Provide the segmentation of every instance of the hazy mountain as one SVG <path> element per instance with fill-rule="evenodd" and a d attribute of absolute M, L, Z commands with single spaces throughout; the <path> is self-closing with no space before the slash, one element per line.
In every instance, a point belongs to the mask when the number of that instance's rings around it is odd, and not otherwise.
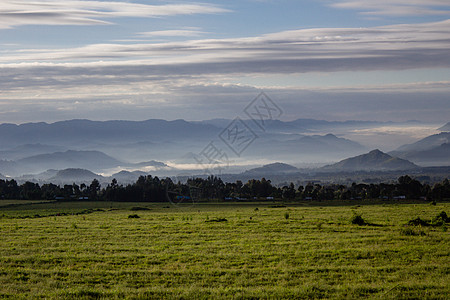
<path fill-rule="evenodd" d="M 8 176 L 14 176 L 20 174 L 19 171 L 19 167 L 17 163 L 13 161 L 1 160 L 0 161 L 0 172 Z"/>
<path fill-rule="evenodd" d="M 422 166 L 446 166 L 450 165 L 450 132 L 441 132 L 441 133 L 429 136 L 414 143 L 405 145 L 400 147 L 396 150 L 389 153 L 389 154 L 412 161 L 413 162 Z"/>
<path fill-rule="evenodd" d="M 287 134 L 281 135 L 267 134 L 267 138 L 257 139 L 251 147 L 247 150 L 245 154 L 251 156 L 256 155 L 262 158 L 273 158 L 274 161 L 279 160 L 294 162 L 305 162 L 312 161 L 316 162 L 342 159 L 351 155 L 356 155 L 366 152 L 367 148 L 356 142 L 343 138 L 338 137 L 332 134 L 320 135 L 309 135 Z"/>
<path fill-rule="evenodd" d="M 94 171 L 117 167 L 123 163 L 99 151 L 76 151 L 70 150 L 65 152 L 57 152 L 49 154 L 42 154 L 21 159 L 16 161 L 23 173 L 34 173 L 49 169 L 60 169 L 75 168 L 88 169 Z"/>
<path fill-rule="evenodd" d="M 52 145 L 45 145 L 37 143 L 38 144 L 26 144 L 22 145 L 6 150 L 0 151 L 0 158 L 8 160 L 15 160 L 31 156 L 42 154 L 58 152 L 68 150 L 64 147 Z"/>
<path fill-rule="evenodd" d="M 69 168 L 62 170 L 58 171 L 55 176 L 47 179 L 47 181 L 55 183 L 72 183 L 72 182 L 89 184 L 92 180 L 96 179 L 101 181 L 105 178 L 103 176 L 96 174 L 88 170 L 75 168 Z"/>
<path fill-rule="evenodd" d="M 20 182 L 29 181 L 35 182 L 36 181 L 45 181 L 49 179 L 50 178 L 55 177 L 59 170 L 51 169 L 50 169 L 43 172 L 36 174 L 26 174 L 15 178 Z"/>
<path fill-rule="evenodd" d="M 363 150 L 366 148 L 358 143 L 344 138 L 340 138 L 332 134 L 325 135 L 317 135 L 305 136 L 295 140 L 290 141 L 288 142 L 294 144 L 299 147 L 299 150 L 316 151 L 328 152 L 337 151 L 341 152 L 346 151 L 358 151 Z"/>
<path fill-rule="evenodd" d="M 215 119 L 205 121 L 191 122 L 180 120 L 171 121 L 159 120 L 133 121 L 102 121 L 74 120 L 51 123 L 29 123 L 20 125 L 6 124 L 0 125 L 0 172 L 7 176 L 20 176 L 24 174 L 39 174 L 49 169 L 61 170 L 69 168 L 84 169 L 99 173 L 110 173 L 122 170 L 131 171 L 138 170 L 159 175 L 180 173 L 176 166 L 192 173 L 198 172 L 198 158 L 202 158 L 202 152 L 212 142 L 221 151 L 226 153 L 231 162 L 237 163 L 228 167 L 227 172 L 239 173 L 256 165 L 260 161 L 283 161 L 291 163 L 325 163 L 364 153 L 368 150 L 365 146 L 342 136 L 354 129 L 368 128 L 398 123 L 388 122 L 347 121 L 340 122 L 309 119 L 299 119 L 287 122 L 278 120 L 266 121 L 264 131 L 251 120 L 243 120 L 258 136 L 240 155 L 236 156 L 231 145 L 219 134 L 233 121 L 228 119 Z M 440 146 L 443 142 L 443 134 L 439 143 L 433 143 Z M 336 134 L 325 134 L 328 132 L 336 132 Z"/>
<path fill-rule="evenodd" d="M 397 155 L 402 158 L 407 159 L 413 162 L 422 166 L 450 166 L 450 143 L 446 143 L 426 150 L 418 151 L 398 152 Z"/>
<path fill-rule="evenodd" d="M 441 132 L 441 133 L 429 136 L 411 144 L 404 145 L 400 147 L 394 151 L 390 152 L 396 155 L 403 152 L 407 152 L 422 151 L 431 149 L 439 146 L 446 143 L 450 143 L 450 132 Z"/>
<path fill-rule="evenodd" d="M 149 167 L 162 168 L 168 167 L 168 165 L 162 162 L 161 162 L 153 160 L 151 161 L 137 163 L 125 164 L 130 167 L 141 168 Z"/>
<path fill-rule="evenodd" d="M 278 162 L 276 163 L 268 164 L 261 167 L 256 168 L 248 170 L 243 173 L 245 175 L 249 175 L 262 176 L 269 175 L 284 174 L 297 172 L 300 170 L 299 169 L 291 165 L 283 163 Z"/>
<path fill-rule="evenodd" d="M 168 121 L 156 119 L 142 121 L 103 121 L 75 120 L 63 121 L 49 124 L 47 123 L 28 123 L 19 125 L 11 124 L 0 124 L 0 144 L 13 146 L 22 145 L 25 141 L 28 143 L 35 143 L 65 145 L 80 147 L 87 145 L 99 143 L 118 143 L 142 141 L 152 141 L 205 138 L 215 136 L 220 129 L 208 124 L 198 124 L 181 120 Z"/>
<path fill-rule="evenodd" d="M 335 164 L 329 165 L 320 169 L 326 171 L 377 171 L 400 170 L 409 170 L 416 169 L 419 167 L 412 162 L 396 157 L 394 157 L 381 151 L 377 149 L 369 152 L 369 153 L 345 159 Z"/>
<path fill-rule="evenodd" d="M 295 132 L 300 132 L 304 133 L 317 130 L 329 129 L 347 127 L 353 127 L 364 128 L 382 125 L 392 124 L 393 122 L 362 121 L 356 121 L 352 120 L 346 121 L 330 121 L 311 119 L 304 119 L 300 118 L 292 121 L 268 120 L 264 123 L 265 130 L 270 131 L 280 131 L 292 133 Z M 195 122 L 199 124 L 208 124 L 221 128 L 225 128 L 233 121 L 230 119 L 213 119 Z M 242 120 L 250 127 L 257 129 L 252 120 Z M 410 121 L 409 123 L 414 121 Z"/>
<path fill-rule="evenodd" d="M 450 132 L 450 122 L 449 122 L 443 126 L 437 129 L 440 131 L 445 132 Z"/>

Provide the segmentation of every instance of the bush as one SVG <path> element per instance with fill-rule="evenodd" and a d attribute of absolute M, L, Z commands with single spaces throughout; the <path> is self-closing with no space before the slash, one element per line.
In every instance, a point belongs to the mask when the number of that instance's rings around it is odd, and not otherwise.
<path fill-rule="evenodd" d="M 430 225 L 427 221 L 423 220 L 419 217 L 415 218 L 417 219 L 413 219 L 409 221 L 408 220 L 408 225 L 415 226 L 428 226 Z"/>
<path fill-rule="evenodd" d="M 129 210 L 134 211 L 146 211 L 151 209 L 144 207 L 143 207 L 133 207 Z"/>
<path fill-rule="evenodd" d="M 286 212 L 285 211 L 284 216 L 286 220 L 289 219 L 289 214 L 290 213 Z"/>
<path fill-rule="evenodd" d="M 351 221 L 350 219 L 351 224 L 359 225 L 362 226 L 360 225 L 365 225 L 367 224 L 364 219 L 363 219 L 361 215 L 359 215 L 355 214 L 351 219 Z"/>
<path fill-rule="evenodd" d="M 447 216 L 446 212 L 443 211 L 435 217 L 432 221 L 432 224 L 436 226 L 442 226 L 449 222 L 450 222 L 450 218 Z"/>
<path fill-rule="evenodd" d="M 408 236 L 425 236 L 426 234 L 425 232 L 421 230 L 417 231 L 411 228 L 403 228 L 405 229 L 401 229 L 400 233 L 403 235 Z"/>
<path fill-rule="evenodd" d="M 137 214 L 133 214 L 128 216 L 129 219 L 134 218 L 140 218 Z"/>
<path fill-rule="evenodd" d="M 208 219 L 204 222 L 225 222 L 229 221 L 225 218 L 216 218 L 212 219 Z"/>

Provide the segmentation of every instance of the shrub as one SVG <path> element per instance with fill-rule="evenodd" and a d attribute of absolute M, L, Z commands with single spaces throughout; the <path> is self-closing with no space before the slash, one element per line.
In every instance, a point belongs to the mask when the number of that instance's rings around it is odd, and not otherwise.
<path fill-rule="evenodd" d="M 290 213 L 286 212 L 285 211 L 284 216 L 286 220 L 289 219 L 289 214 Z"/>
<path fill-rule="evenodd" d="M 403 228 L 405 229 L 401 229 L 400 233 L 403 235 L 408 236 L 425 236 L 426 234 L 425 232 L 421 230 L 417 231 L 411 228 Z"/>
<path fill-rule="evenodd" d="M 415 218 L 417 219 L 413 219 L 409 221 L 408 220 L 408 225 L 415 226 L 428 226 L 430 225 L 427 221 L 423 220 L 419 217 Z"/>
<path fill-rule="evenodd" d="M 450 222 L 450 218 L 447 216 L 446 212 L 443 211 L 435 217 L 432 221 L 432 224 L 436 226 L 442 226 L 449 222 Z"/>
<path fill-rule="evenodd" d="M 129 210 L 134 211 L 143 211 L 150 210 L 149 208 L 143 207 L 133 207 Z"/>
<path fill-rule="evenodd" d="M 364 219 L 363 219 L 361 215 L 359 215 L 355 214 L 351 219 L 351 221 L 350 219 L 351 224 L 359 225 L 362 226 L 360 225 L 365 225 L 367 224 Z"/>
<path fill-rule="evenodd" d="M 229 221 L 225 218 L 216 218 L 212 219 L 208 219 L 204 222 L 225 222 Z"/>
<path fill-rule="evenodd" d="M 133 214 L 128 216 L 129 219 L 134 218 L 140 218 L 137 214 Z"/>

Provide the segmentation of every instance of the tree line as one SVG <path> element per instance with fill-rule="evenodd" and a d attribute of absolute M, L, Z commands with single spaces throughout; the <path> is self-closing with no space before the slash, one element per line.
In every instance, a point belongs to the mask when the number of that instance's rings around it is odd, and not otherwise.
<path fill-rule="evenodd" d="M 149 175 L 139 177 L 135 183 L 124 185 L 119 184 L 115 178 L 103 188 L 96 178 L 88 185 L 83 183 L 79 185 L 75 184 L 61 186 L 50 183 L 41 185 L 31 182 L 26 182 L 20 185 L 13 179 L 7 180 L 0 179 L 0 199 L 43 200 L 88 200 L 140 202 L 164 202 L 170 200 L 177 201 L 181 199 L 191 199 L 201 201 L 241 201 L 262 200 L 306 200 L 319 201 L 323 200 L 382 199 L 417 199 L 438 200 L 450 199 L 450 184 L 448 178 L 433 185 L 421 182 L 407 175 L 399 177 L 397 182 L 373 184 L 354 183 L 350 186 L 338 184 L 331 184 L 325 185 L 310 183 L 304 186 L 297 186 L 292 183 L 279 187 L 272 184 L 270 180 L 263 178 L 259 180 L 253 179 L 245 183 L 239 180 L 233 183 L 227 183 L 215 176 L 210 176 L 206 178 L 190 178 L 185 183 L 179 182 L 174 182 L 169 178 L 160 179 Z"/>

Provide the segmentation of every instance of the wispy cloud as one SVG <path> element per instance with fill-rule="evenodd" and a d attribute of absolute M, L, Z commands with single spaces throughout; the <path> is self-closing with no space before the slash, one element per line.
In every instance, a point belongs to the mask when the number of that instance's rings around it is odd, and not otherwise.
<path fill-rule="evenodd" d="M 220 112 L 220 116 L 233 118 L 242 106 L 242 99 L 250 99 L 258 92 L 255 87 L 236 84 L 225 84 L 227 78 L 242 76 L 292 74 L 315 72 L 388 70 L 404 70 L 418 68 L 450 68 L 450 20 L 433 23 L 393 25 L 368 28 L 321 28 L 286 31 L 245 38 L 215 39 L 197 39 L 180 42 L 166 42 L 123 44 L 94 44 L 81 47 L 53 49 L 3 50 L 0 61 L 0 119 L 17 122 L 18 116 L 26 120 L 36 120 L 52 118 L 63 119 L 81 117 L 100 119 L 128 118 L 141 119 L 153 117 L 198 119 L 205 118 L 211 111 Z M 386 119 L 409 118 L 447 119 L 449 85 L 446 81 L 389 87 L 376 85 L 357 89 L 349 81 L 349 87 L 335 90 L 306 91 L 294 88 L 267 88 L 268 92 L 284 100 L 280 102 L 290 119 L 296 116 L 330 119 L 362 119 L 381 118 Z M 12 112 L 11 107 L 18 108 L 18 112 Z"/>
<path fill-rule="evenodd" d="M 67 1 L 51 0 L 23 1 L 22 0 L 3 0 L 0 6 L 0 29 L 6 29 L 24 25 L 94 25 L 111 24 L 107 19 L 119 17 L 159 17 L 179 15 L 202 14 L 212 14 L 229 12 L 229 10 L 210 4 L 189 3 L 181 4 L 150 5 L 126 2 L 100 1 L 86 1 L 72 0 Z"/>
<path fill-rule="evenodd" d="M 359 1 L 351 0 L 338 0 L 329 5 L 338 8 L 359 10 L 361 14 L 371 16 L 408 16 L 431 15 L 435 15 L 450 16 L 450 2 L 447 0 L 357 0 Z"/>
<path fill-rule="evenodd" d="M 101 69 L 108 73 L 108 68 L 128 69 L 130 73 L 144 69 L 147 74 L 160 75 L 175 74 L 260 73 L 300 73 L 318 71 L 386 70 L 396 70 L 416 68 L 450 67 L 450 20 L 434 23 L 395 25 L 367 28 L 323 28 L 286 31 L 253 37 L 228 39 L 203 39 L 178 42 L 145 43 L 133 44 L 95 44 L 75 48 L 53 49 L 33 49 L 10 52 L 6 51 L 0 58 L 0 68 L 14 68 L 35 67 L 49 69 L 61 68 L 66 72 L 73 68 L 97 73 Z M 181 33 L 176 30 L 173 34 Z"/>
<path fill-rule="evenodd" d="M 197 28 L 182 28 L 184 29 L 170 30 L 164 30 L 156 31 L 144 32 L 138 33 L 138 35 L 144 37 L 151 38 L 158 37 L 156 38 L 167 37 L 197 37 L 206 34 L 207 32 L 202 31 Z"/>

